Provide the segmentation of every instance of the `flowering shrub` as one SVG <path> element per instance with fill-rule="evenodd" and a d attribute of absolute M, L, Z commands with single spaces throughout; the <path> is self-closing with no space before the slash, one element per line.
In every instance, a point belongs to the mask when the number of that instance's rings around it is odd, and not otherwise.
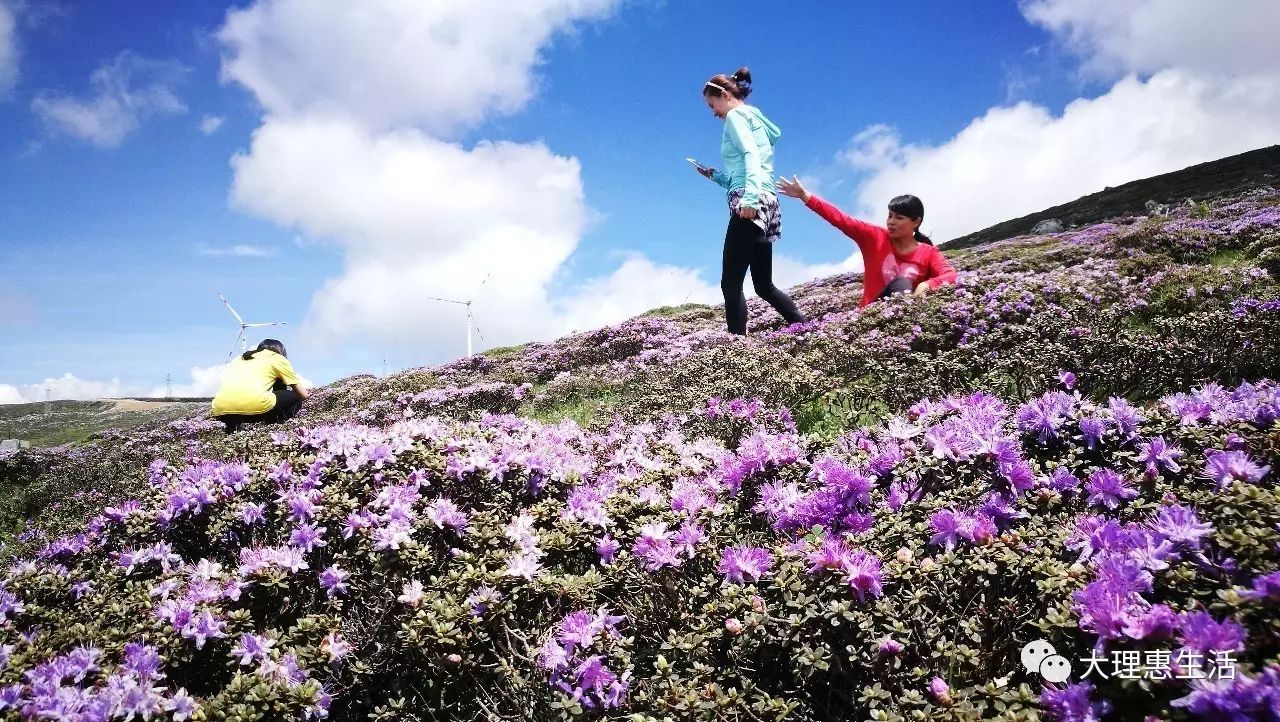
<path fill-rule="evenodd" d="M 715 719 L 749 708 L 756 717 L 782 719 L 893 718 L 935 708 L 972 719 L 1042 707 L 1067 718 L 1082 705 L 1169 715 L 1280 695 L 1274 663 L 1280 644 L 1269 630 L 1276 602 L 1280 507 L 1271 478 L 1280 387 L 1267 382 L 1230 389 L 1208 385 L 1143 406 L 1054 390 L 1015 407 L 984 393 L 920 401 L 882 426 L 846 434 L 828 447 L 798 434 L 786 413 L 749 399 L 710 399 L 700 415 L 591 431 L 494 414 L 472 422 L 409 418 L 381 428 L 348 424 L 298 428 L 248 461 L 154 461 L 141 497 L 106 507 L 81 530 L 49 541 L 30 559 L 16 561 L 0 583 L 0 704 L 25 716 L 152 715 L 186 720 L 221 710 L 230 720 L 255 717 L 481 719 L 489 715 L 555 718 L 594 714 Z M 1072 653 L 1140 651 L 1161 643 L 1208 658 L 1230 654 L 1241 668 L 1233 684 L 1172 679 L 1139 690 L 1119 681 L 1046 687 L 1019 672 L 1019 649 L 1039 636 Z"/>
<path fill-rule="evenodd" d="M 1273 383 L 1280 346 L 1275 279 L 1247 254 L 1276 228 L 1269 197 L 1251 197 L 1193 212 L 1001 242 L 955 254 L 961 282 L 923 298 L 896 297 L 859 310 L 856 275 L 805 283 L 794 296 L 812 322 L 787 327 L 758 298 L 749 303 L 753 336 L 732 338 L 703 307 L 385 378 L 353 377 L 316 392 L 299 420 L 224 437 L 216 422 L 198 418 L 100 438 L 82 447 L 22 451 L 0 460 L 0 497 L 11 558 L 0 582 L 0 714 L 12 719 L 627 719 L 631 720 L 1096 719 L 1268 719 L 1280 705 L 1280 504 L 1274 479 L 1280 458 L 1280 387 Z M 1040 639 L 1074 662 L 1074 677 L 1057 685 L 1023 669 L 1020 651 Z M 1083 676 L 1085 659 L 1144 659 L 1167 652 L 1167 676 Z M 1237 665 L 1233 679 L 1217 675 L 1224 660 Z"/>

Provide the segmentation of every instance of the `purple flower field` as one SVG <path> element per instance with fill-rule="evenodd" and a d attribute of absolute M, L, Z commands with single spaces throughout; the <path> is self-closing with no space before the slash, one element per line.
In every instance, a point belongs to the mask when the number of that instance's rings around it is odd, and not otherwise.
<path fill-rule="evenodd" d="M 986 244 L 954 254 L 961 282 L 922 299 L 895 298 L 858 311 L 858 277 L 836 276 L 794 289 L 809 323 L 787 327 L 753 299 L 750 337 L 724 334 L 719 308 L 662 309 L 620 325 L 384 378 L 352 377 L 320 390 L 297 421 L 224 438 L 216 424 L 198 417 L 0 459 L 0 512 L 7 555 L 0 578 L 0 719 L 638 720 L 1280 720 L 1280 367 L 1280 289 L 1265 259 L 1280 243 L 1280 196 L 1271 193 L 1224 200 L 1210 207 Z M 1042 639 L 1072 666 L 1061 682 L 1025 666 L 1024 646 Z"/>

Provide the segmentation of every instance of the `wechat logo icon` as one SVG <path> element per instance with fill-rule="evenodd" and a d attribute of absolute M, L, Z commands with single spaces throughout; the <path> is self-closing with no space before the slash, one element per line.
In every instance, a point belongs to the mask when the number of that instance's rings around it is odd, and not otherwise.
<path fill-rule="evenodd" d="M 1024 668 L 1028 673 L 1038 673 L 1047 681 L 1057 683 L 1065 682 L 1071 676 L 1071 662 L 1063 656 L 1057 654 L 1053 646 L 1045 640 L 1036 640 L 1025 645 L 1021 651 L 1021 661 Z"/>

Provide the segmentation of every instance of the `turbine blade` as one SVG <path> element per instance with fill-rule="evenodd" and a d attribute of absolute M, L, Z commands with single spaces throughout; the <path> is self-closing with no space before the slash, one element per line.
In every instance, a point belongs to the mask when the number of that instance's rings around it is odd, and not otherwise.
<path fill-rule="evenodd" d="M 245 323 L 241 317 L 230 304 L 228 300 L 219 292 L 218 296 L 226 306 L 237 322 L 243 325 Z"/>
<path fill-rule="evenodd" d="M 471 312 L 469 306 L 467 313 L 470 318 L 472 323 L 473 329 L 483 342 L 485 340 L 483 335 L 481 332 L 473 314 Z"/>
<path fill-rule="evenodd" d="M 286 322 L 264 322 L 262 323 L 252 323 L 244 324 L 245 328 L 276 326 L 287 325 Z"/>
<path fill-rule="evenodd" d="M 482 281 L 477 288 L 475 292 L 472 296 L 472 300 L 479 295 L 480 291 L 490 278 L 493 275 L 491 270 Z"/>

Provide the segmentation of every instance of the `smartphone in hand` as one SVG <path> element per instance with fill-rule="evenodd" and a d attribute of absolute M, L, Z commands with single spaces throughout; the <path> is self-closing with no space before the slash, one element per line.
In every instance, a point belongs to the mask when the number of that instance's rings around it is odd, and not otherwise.
<path fill-rule="evenodd" d="M 707 169 L 692 157 L 686 157 L 686 161 L 687 161 L 693 165 L 700 171 L 706 170 Z"/>

